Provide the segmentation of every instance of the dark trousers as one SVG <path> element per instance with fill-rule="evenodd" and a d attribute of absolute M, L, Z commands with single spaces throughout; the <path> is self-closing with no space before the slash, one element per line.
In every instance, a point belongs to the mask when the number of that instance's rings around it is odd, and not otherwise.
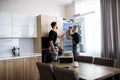
<path fill-rule="evenodd" d="M 78 56 L 80 52 L 80 48 L 79 44 L 73 44 L 73 55 L 75 62 L 76 60 L 77 55 Z"/>

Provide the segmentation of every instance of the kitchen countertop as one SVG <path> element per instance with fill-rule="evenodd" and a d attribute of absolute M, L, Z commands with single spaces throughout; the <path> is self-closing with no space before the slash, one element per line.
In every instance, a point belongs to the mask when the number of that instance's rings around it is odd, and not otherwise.
<path fill-rule="evenodd" d="M 22 54 L 19 56 L 6 55 L 4 55 L 0 56 L 0 61 L 3 60 L 7 60 L 16 59 L 23 58 L 34 57 L 38 57 L 43 55 L 39 53 L 30 53 L 28 54 Z"/>

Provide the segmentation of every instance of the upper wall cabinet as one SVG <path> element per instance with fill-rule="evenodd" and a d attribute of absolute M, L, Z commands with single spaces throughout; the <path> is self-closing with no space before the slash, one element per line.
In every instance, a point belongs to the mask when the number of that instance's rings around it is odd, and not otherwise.
<path fill-rule="evenodd" d="M 12 37 L 12 26 L 10 25 L 0 25 L 0 38 L 8 37 Z"/>
<path fill-rule="evenodd" d="M 31 26 L 36 26 L 36 17 L 35 16 L 33 17 L 34 16 L 29 16 L 28 21 L 28 25 Z"/>
<path fill-rule="evenodd" d="M 36 26 L 36 17 L 35 16 L 31 16 L 21 15 L 13 14 L 13 25 L 18 26 Z"/>
<path fill-rule="evenodd" d="M 2 12 L 0 12 L 0 38 L 5 37 L 11 37 L 15 38 L 13 37 L 22 38 L 36 38 L 37 36 L 37 30 L 36 21 L 36 17 L 35 16 L 31 16 L 21 15 L 8 13 Z"/>
<path fill-rule="evenodd" d="M 21 15 L 13 14 L 13 36 L 16 37 L 37 37 L 37 31 L 36 28 L 37 30 L 36 23 L 36 17 L 30 16 Z"/>
<path fill-rule="evenodd" d="M 0 12 L 0 25 L 12 25 L 12 14 L 8 13 Z"/>
<path fill-rule="evenodd" d="M 12 37 L 12 14 L 8 13 L 0 12 L 0 37 L 3 37 L 1 38 L 6 37 Z"/>
<path fill-rule="evenodd" d="M 18 26 L 28 26 L 28 25 L 29 21 L 28 23 L 29 19 L 29 16 L 21 15 L 13 14 L 13 25 Z"/>
<path fill-rule="evenodd" d="M 30 38 L 35 37 L 33 38 L 37 37 L 37 32 L 36 27 L 32 26 L 13 26 L 13 37 L 18 37 L 23 38 L 21 37 L 26 38 Z"/>
<path fill-rule="evenodd" d="M 30 16 L 28 21 L 29 31 L 29 36 L 33 37 L 37 37 L 37 24 L 36 17 Z"/>

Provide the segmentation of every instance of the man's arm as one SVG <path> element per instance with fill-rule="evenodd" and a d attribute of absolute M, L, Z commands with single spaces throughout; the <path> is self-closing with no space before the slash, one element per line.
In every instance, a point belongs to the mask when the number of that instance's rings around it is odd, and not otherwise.
<path fill-rule="evenodd" d="M 51 48 L 53 52 L 53 56 L 54 54 L 56 57 L 57 53 L 57 52 L 54 46 L 53 41 L 48 42 L 50 43 Z"/>
<path fill-rule="evenodd" d="M 69 28 L 66 32 L 66 36 L 68 40 L 72 40 L 73 39 L 70 33 L 71 28 L 70 30 Z"/>
<path fill-rule="evenodd" d="M 61 40 L 65 39 L 64 38 L 64 34 L 60 35 L 57 37 Z"/>

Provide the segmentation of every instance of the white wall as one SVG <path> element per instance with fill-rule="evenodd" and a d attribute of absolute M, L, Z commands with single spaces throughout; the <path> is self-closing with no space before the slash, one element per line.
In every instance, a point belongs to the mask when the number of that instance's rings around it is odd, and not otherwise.
<path fill-rule="evenodd" d="M 9 12 L 23 14 L 31 15 L 35 15 L 36 16 L 41 14 L 55 16 L 59 16 L 64 17 L 65 15 L 65 10 L 64 6 L 60 5 L 54 3 L 49 1 L 50 0 L 44 1 L 46 0 L 0 0 L 0 11 Z"/>
<path fill-rule="evenodd" d="M 65 6 L 65 17 L 68 19 L 72 17 L 73 17 L 73 16 L 75 13 L 75 2 L 73 2 L 73 3 Z"/>

